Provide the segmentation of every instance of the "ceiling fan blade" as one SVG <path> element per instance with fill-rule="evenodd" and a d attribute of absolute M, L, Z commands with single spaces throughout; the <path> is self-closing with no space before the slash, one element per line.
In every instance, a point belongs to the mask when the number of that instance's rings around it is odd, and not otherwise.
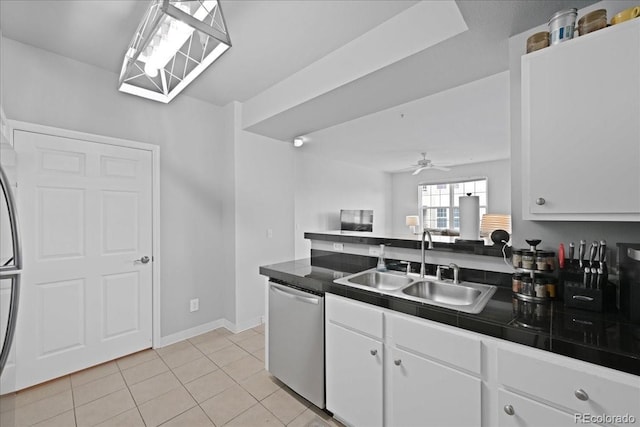
<path fill-rule="evenodd" d="M 431 166 L 434 170 L 435 169 L 443 171 L 450 171 L 451 169 L 447 167 L 433 165 Z"/>
<path fill-rule="evenodd" d="M 419 168 L 415 170 L 412 174 L 412 175 L 416 175 L 423 171 L 424 170 L 428 168 L 429 167 L 419 167 Z"/>

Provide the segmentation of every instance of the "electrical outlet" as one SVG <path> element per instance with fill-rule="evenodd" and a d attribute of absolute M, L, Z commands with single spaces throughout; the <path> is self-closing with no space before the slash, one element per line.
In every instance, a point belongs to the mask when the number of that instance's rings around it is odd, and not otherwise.
<path fill-rule="evenodd" d="M 344 244 L 342 243 L 333 243 L 333 249 L 336 251 L 343 251 L 344 249 Z"/>
<path fill-rule="evenodd" d="M 369 255 L 372 256 L 379 256 L 380 253 L 379 248 L 375 247 L 369 247 Z"/>
<path fill-rule="evenodd" d="M 194 312 L 199 310 L 199 299 L 197 298 L 190 300 L 190 312 Z"/>

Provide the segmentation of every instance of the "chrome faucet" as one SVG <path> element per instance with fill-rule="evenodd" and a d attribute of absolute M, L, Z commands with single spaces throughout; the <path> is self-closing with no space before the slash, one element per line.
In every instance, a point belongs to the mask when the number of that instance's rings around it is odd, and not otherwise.
<path fill-rule="evenodd" d="M 425 237 L 428 236 L 428 238 L 429 244 L 428 249 L 433 249 L 432 235 L 431 234 L 427 228 L 425 227 L 423 230 L 421 242 L 421 260 L 420 277 L 423 278 L 425 277 L 425 269 L 426 271 L 425 262 Z"/>
<path fill-rule="evenodd" d="M 459 277 L 459 266 L 453 263 L 451 263 L 447 266 L 443 265 L 439 265 L 437 266 L 436 277 L 437 280 L 442 280 L 441 270 L 444 269 L 449 269 L 453 270 L 453 284 L 460 284 Z"/>
<path fill-rule="evenodd" d="M 453 283 L 456 284 L 460 284 L 459 277 L 459 266 L 454 263 L 450 263 L 449 266 L 449 268 L 453 270 Z"/>

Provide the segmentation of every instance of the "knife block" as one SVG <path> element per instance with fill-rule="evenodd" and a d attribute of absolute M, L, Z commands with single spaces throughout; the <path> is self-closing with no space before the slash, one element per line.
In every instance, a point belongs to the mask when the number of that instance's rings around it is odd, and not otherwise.
<path fill-rule="evenodd" d="M 586 310 L 599 312 L 608 311 L 615 311 L 616 305 L 616 288 L 615 284 L 609 282 L 606 274 L 604 278 L 604 285 L 600 286 L 592 286 L 590 282 L 585 284 L 584 279 L 584 273 L 577 269 L 563 270 L 560 271 L 560 280 L 564 303 L 565 307 L 571 307 Z"/>

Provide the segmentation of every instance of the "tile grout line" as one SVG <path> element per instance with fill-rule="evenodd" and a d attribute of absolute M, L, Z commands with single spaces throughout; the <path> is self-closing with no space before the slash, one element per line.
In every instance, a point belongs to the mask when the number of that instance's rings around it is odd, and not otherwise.
<path fill-rule="evenodd" d="M 125 385 L 125 387 L 128 391 L 131 397 L 134 402 L 136 410 L 141 419 L 144 426 L 148 426 L 142 415 L 139 406 L 133 397 L 132 393 L 127 382 L 126 381 L 124 377 L 123 371 L 120 366 L 117 362 L 117 360 L 116 359 L 116 364 L 118 367 L 119 372 Z M 159 357 L 158 353 L 152 348 L 150 349 Z M 146 362 L 142 362 L 142 363 L 129 367 L 131 368 Z M 102 422 L 105 422 L 109 420 L 115 418 L 113 417 L 106 420 Z"/>
<path fill-rule="evenodd" d="M 71 377 L 69 374 L 69 382 L 71 387 L 72 407 L 74 422 L 74 426 L 76 426 L 77 427 L 78 423 L 76 412 L 75 397 L 72 381 L 71 383 Z"/>

